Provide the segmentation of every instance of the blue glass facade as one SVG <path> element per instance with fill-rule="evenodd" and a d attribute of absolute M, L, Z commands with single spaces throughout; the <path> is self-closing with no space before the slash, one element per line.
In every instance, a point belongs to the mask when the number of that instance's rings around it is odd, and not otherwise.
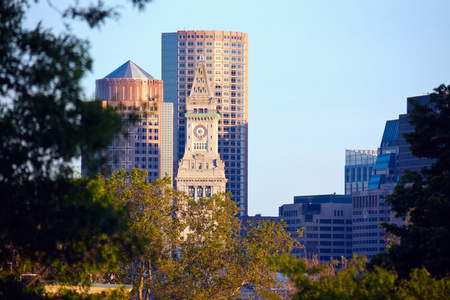
<path fill-rule="evenodd" d="M 346 150 L 345 177 L 345 194 L 350 195 L 354 192 L 359 192 L 367 190 L 369 187 L 369 182 L 371 178 L 373 169 L 377 156 L 377 150 Z"/>

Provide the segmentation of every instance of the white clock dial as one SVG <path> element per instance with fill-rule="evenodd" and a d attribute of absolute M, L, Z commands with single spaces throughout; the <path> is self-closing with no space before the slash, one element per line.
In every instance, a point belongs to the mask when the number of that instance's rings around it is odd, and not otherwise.
<path fill-rule="evenodd" d="M 194 129 L 194 135 L 199 139 L 201 139 L 206 136 L 206 130 L 205 126 L 201 125 L 197 125 Z"/>

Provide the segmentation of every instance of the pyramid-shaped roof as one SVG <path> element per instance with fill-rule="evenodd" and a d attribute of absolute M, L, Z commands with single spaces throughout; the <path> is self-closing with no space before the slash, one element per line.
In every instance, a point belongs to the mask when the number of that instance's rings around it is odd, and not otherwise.
<path fill-rule="evenodd" d="M 118 78 L 122 79 L 127 78 L 140 78 L 155 79 L 155 78 L 134 63 L 130 60 L 129 60 L 118 68 L 103 78 L 107 79 Z"/>
<path fill-rule="evenodd" d="M 207 78 L 207 72 L 204 60 L 202 58 L 198 63 L 193 84 L 190 95 L 187 102 L 208 101 L 212 101 L 213 95 L 209 84 Z"/>

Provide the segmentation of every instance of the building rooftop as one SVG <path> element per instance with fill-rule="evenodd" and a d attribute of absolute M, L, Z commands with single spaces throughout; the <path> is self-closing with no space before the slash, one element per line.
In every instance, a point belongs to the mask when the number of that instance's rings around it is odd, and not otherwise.
<path fill-rule="evenodd" d="M 334 203 L 352 203 L 352 200 L 351 195 L 328 194 L 327 194 L 325 195 L 320 195 L 298 196 L 294 196 L 294 202 L 295 204 L 300 203 L 307 204 Z"/>
<path fill-rule="evenodd" d="M 128 60 L 128 61 L 112 72 L 103 78 L 106 79 L 114 79 L 118 78 L 122 79 L 129 78 L 140 78 L 155 79 L 154 77 L 138 66 L 130 60 Z"/>

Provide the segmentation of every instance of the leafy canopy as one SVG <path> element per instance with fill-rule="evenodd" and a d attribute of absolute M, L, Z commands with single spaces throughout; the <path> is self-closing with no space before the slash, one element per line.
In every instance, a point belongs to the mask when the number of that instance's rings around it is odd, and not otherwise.
<path fill-rule="evenodd" d="M 450 274 L 450 218 L 450 114 L 449 101 L 450 86 L 441 85 L 430 95 L 429 104 L 422 105 L 414 100 L 410 101 L 413 107 L 409 115 L 410 122 L 414 127 L 414 132 L 404 134 L 413 155 L 420 158 L 428 158 L 436 161 L 429 168 L 425 167 L 419 172 L 406 171 L 404 175 L 396 186 L 392 195 L 387 198 L 397 217 L 409 216 L 409 224 L 403 227 L 392 224 L 384 224 L 387 231 L 399 237 L 401 241 L 399 245 L 393 245 L 389 250 L 389 259 L 401 277 L 407 276 L 412 269 L 425 267 L 433 276 L 442 277 Z"/>
<path fill-rule="evenodd" d="M 77 179 L 72 164 L 82 153 L 89 161 L 94 161 L 94 155 L 107 146 L 121 127 L 121 120 L 112 110 L 103 110 L 100 102 L 86 100 L 80 82 L 86 72 L 92 69 L 92 60 L 89 54 L 89 43 L 76 37 L 70 30 L 58 35 L 38 24 L 34 29 L 28 29 L 22 24 L 30 4 L 27 0 L 0 1 L 0 196 L 2 208 L 0 212 L 0 277 L 20 279 L 20 273 L 29 272 L 38 274 L 29 285 L 43 278 L 56 278 L 60 281 L 87 282 L 86 274 L 111 263 L 115 260 L 115 249 L 106 243 L 106 236 L 118 231 L 123 224 L 120 210 L 110 200 L 97 183 L 84 179 Z M 87 22 L 92 27 L 99 26 L 108 18 L 116 15 L 117 8 L 107 8 L 102 0 L 86 7 L 75 0 L 60 15 L 66 21 L 77 18 Z M 131 0 L 132 4 L 141 9 L 150 0 Z M 8 287 L 11 281 L 4 279 L 0 284 Z M 0 294 L 6 297 L 0 288 Z"/>
<path fill-rule="evenodd" d="M 282 284 L 276 268 L 268 264 L 268 257 L 284 253 L 288 253 L 292 250 L 293 240 L 280 224 L 267 222 L 248 228 L 246 236 L 240 235 L 242 228 L 240 220 L 236 217 L 238 211 L 235 203 L 225 194 L 213 195 L 210 199 L 192 200 L 185 194 L 172 189 L 168 179 L 160 179 L 150 183 L 145 180 L 146 172 L 137 168 L 128 173 L 124 171 L 113 172 L 111 178 L 103 178 L 106 190 L 110 191 L 119 206 L 128 208 L 133 220 L 130 233 L 137 234 L 140 241 L 132 256 L 122 256 L 124 269 L 122 278 L 133 284 L 135 293 L 139 300 L 153 298 L 158 299 L 226 299 L 239 297 L 241 287 L 252 286 L 261 292 L 279 288 Z"/>

